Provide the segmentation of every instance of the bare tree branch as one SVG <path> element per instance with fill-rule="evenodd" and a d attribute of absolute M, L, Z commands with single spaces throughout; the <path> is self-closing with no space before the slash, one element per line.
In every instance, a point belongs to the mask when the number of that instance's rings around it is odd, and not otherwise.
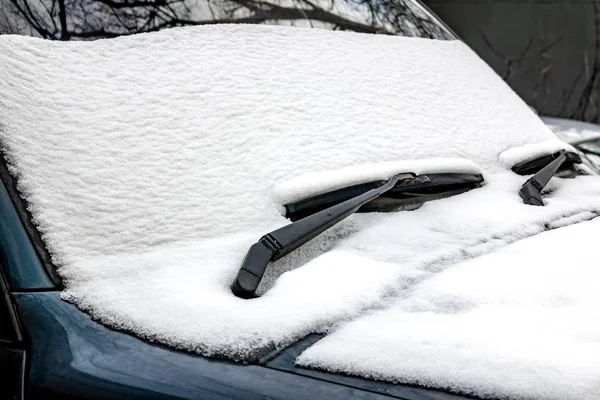
<path fill-rule="evenodd" d="M 207 0 L 204 18 L 192 13 L 188 5 L 188 0 L 0 0 L 14 3 L 15 13 L 41 37 L 54 40 L 87 39 L 125 35 L 158 30 L 168 27 L 225 23 L 258 23 L 282 21 L 305 21 L 312 26 L 317 22 L 326 27 L 367 33 L 408 34 L 431 37 L 444 36 L 438 27 L 428 21 L 419 9 L 408 5 L 407 0 L 292 0 L 292 4 L 284 0 Z M 44 10 L 43 15 L 37 10 Z"/>

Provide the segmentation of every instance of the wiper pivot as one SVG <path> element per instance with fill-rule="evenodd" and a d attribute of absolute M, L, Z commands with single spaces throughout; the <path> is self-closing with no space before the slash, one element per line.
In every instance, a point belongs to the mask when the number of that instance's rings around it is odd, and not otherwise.
<path fill-rule="evenodd" d="M 253 298 L 268 264 L 286 255 L 352 214 L 363 205 L 390 190 L 397 184 L 399 176 L 406 177 L 402 174 L 393 177 L 382 185 L 359 195 L 271 232 L 263 237 L 256 243 L 251 246 L 244 259 L 241 267 L 231 286 L 231 290 L 237 297 L 246 298 Z"/>
<path fill-rule="evenodd" d="M 541 169 L 533 176 L 524 183 L 519 191 L 519 194 L 525 204 L 539 206 L 544 206 L 544 203 L 541 197 L 541 192 L 553 176 L 566 161 L 573 161 L 572 157 L 570 157 L 568 152 L 562 150 L 555 154 L 558 155 L 551 162 Z M 579 158 L 578 162 L 580 163 L 581 159 Z"/>

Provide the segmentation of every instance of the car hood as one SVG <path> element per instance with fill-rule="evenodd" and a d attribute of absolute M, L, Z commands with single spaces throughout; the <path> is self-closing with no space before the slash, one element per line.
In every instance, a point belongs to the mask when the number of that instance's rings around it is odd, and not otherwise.
<path fill-rule="evenodd" d="M 565 226 L 581 218 L 595 218 L 594 214 L 560 221 L 547 228 L 560 227 L 506 245 L 482 256 L 459 262 L 412 287 L 410 293 L 392 301 L 387 307 L 348 323 L 303 352 L 296 361 L 299 365 L 360 375 L 393 382 L 418 382 L 425 386 L 449 389 L 464 394 L 474 393 L 485 398 L 587 399 L 596 398 L 598 387 L 597 371 L 600 352 L 600 319 L 595 306 L 600 300 L 596 285 L 599 276 L 597 254 L 589 239 L 600 233 L 600 218 Z M 566 374 L 572 374 L 578 378 L 567 384 Z M 533 373 L 536 379 L 524 378 Z"/>

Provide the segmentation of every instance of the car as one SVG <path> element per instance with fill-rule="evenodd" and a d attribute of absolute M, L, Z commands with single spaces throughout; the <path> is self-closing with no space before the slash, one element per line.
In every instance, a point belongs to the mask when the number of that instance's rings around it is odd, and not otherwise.
<path fill-rule="evenodd" d="M 580 153 L 583 157 L 587 165 L 596 173 L 600 173 L 600 125 L 587 122 L 577 121 L 562 118 L 542 117 L 542 119 L 557 136 L 562 140 L 574 146 Z"/>
<path fill-rule="evenodd" d="M 297 342 L 272 358 L 256 364 L 242 364 L 227 360 L 209 358 L 148 342 L 121 331 L 108 328 L 60 298 L 61 283 L 16 187 L 6 165 L 3 161 L 0 167 L 2 179 L 0 187 L 0 240 L 2 252 L 2 302 L 0 306 L 1 329 L 0 342 L 0 363 L 6 384 L 0 389 L 2 398 L 13 399 L 220 399 L 281 398 L 286 399 L 314 397 L 325 398 L 367 398 L 458 399 L 462 397 L 440 391 L 404 385 L 397 385 L 297 367 L 293 361 L 302 351 L 323 336 L 311 335 Z"/>
<path fill-rule="evenodd" d="M 8 399 L 182 399 L 236 399 L 269 398 L 289 399 L 298 398 L 364 398 L 459 399 L 459 396 L 436 390 L 369 380 L 297 367 L 293 361 L 300 352 L 322 336 L 312 335 L 299 341 L 267 362 L 247 365 L 175 350 L 137 338 L 125 332 L 110 329 L 60 298 L 62 284 L 50 255 L 19 193 L 16 182 L 3 159 L 0 165 L 2 180 L 0 187 L 0 247 L 2 251 L 2 283 L 3 301 L 1 307 L 0 363 L 7 385 L 2 385 L 0 397 Z M 455 34 L 416 0 L 410 6 L 423 12 L 418 16 L 427 21 L 429 30 L 412 30 L 413 34 L 453 40 Z"/>
<path fill-rule="evenodd" d="M 34 38 L 0 37 L 0 53 L 10 62 L 1 65 L 0 100 L 2 159 L 0 170 L 1 329 L 0 360 L 7 384 L 0 388 L 2 399 L 218 399 L 373 398 L 438 399 L 524 397 L 585 397 L 597 389 L 595 362 L 594 331 L 585 331 L 591 317 L 576 307 L 588 298 L 594 303 L 593 272 L 584 261 L 560 269 L 572 253 L 552 244 L 597 228 L 599 181 L 578 168 L 581 160 L 557 139 L 499 78 L 464 45 L 282 27 L 220 26 L 178 29 L 93 43 L 50 43 Z M 448 34 L 447 28 L 424 10 L 419 16 Z M 584 242 L 573 253 L 583 260 L 588 256 Z M 556 172 L 575 179 L 552 179 Z"/>

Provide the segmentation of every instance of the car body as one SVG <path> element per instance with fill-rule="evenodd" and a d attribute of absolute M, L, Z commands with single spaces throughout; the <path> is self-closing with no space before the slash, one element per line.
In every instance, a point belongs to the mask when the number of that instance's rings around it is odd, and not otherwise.
<path fill-rule="evenodd" d="M 438 391 L 374 381 L 300 368 L 294 365 L 294 359 L 302 350 L 319 339 L 319 334 L 308 337 L 270 359 L 254 365 L 236 363 L 226 360 L 212 359 L 154 344 L 106 327 L 94 321 L 91 317 L 60 298 L 61 286 L 45 268 L 25 227 L 29 222 L 25 212 L 18 213 L 19 202 L 14 185 L 4 166 L 2 175 L 4 179 L 0 187 L 0 231 L 2 303 L 0 303 L 0 367 L 6 383 L 0 389 L 0 397 L 4 399 L 89 399 L 256 399 L 355 398 L 368 399 L 389 398 L 454 400 L 462 397 Z"/>
<path fill-rule="evenodd" d="M 461 397 L 440 391 L 374 381 L 300 368 L 294 365 L 295 355 L 320 337 L 316 336 L 304 339 L 272 358 L 256 365 L 246 365 L 225 360 L 211 359 L 194 354 L 174 350 L 136 338 L 126 333 L 110 329 L 94 321 L 91 317 L 60 298 L 61 284 L 48 254 L 6 166 L 2 162 L 0 190 L 0 222 L 1 278 L 3 301 L 0 305 L 2 334 L 0 338 L 0 368 L 8 385 L 0 387 L 0 398 L 16 400 L 27 399 L 88 399 L 236 399 L 269 398 L 273 399 L 316 398 L 389 398 L 453 400 Z M 426 14 L 447 38 L 456 38 L 455 34 L 420 3 L 415 1 L 411 4 Z"/>
<path fill-rule="evenodd" d="M 0 388 L 0 397 L 11 399 L 182 399 L 249 399 L 256 398 L 285 399 L 318 398 L 387 398 L 452 400 L 464 397 L 445 392 L 407 385 L 395 384 L 303 368 L 295 365 L 296 357 L 323 336 L 310 335 L 275 354 L 271 354 L 251 364 L 238 363 L 176 350 L 140 339 L 126 332 L 111 329 L 97 322 L 89 315 L 61 299 L 61 282 L 27 207 L 8 168 L 3 163 L 0 167 L 0 239 L 3 301 L 1 307 L 0 363 L 2 372 L 11 384 Z"/>

